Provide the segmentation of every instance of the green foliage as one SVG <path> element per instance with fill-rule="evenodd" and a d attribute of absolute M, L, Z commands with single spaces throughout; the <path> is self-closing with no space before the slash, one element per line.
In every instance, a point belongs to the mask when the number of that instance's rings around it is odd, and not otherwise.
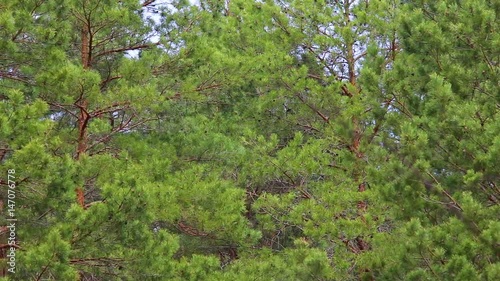
<path fill-rule="evenodd" d="M 498 36 L 500 6 L 492 1 L 289 1 L 170 1 L 100 1 L 91 0 L 7 1 L 0 3 L 0 158 L 2 174 L 16 170 L 17 273 L 8 275 L 9 280 L 457 280 L 500 280 L 500 205 L 498 160 L 500 156 Z M 7 198 L 7 187 L 0 192 L 2 199 Z"/>
<path fill-rule="evenodd" d="M 498 101 L 492 82 L 498 80 L 498 68 L 490 63 L 495 60 L 495 38 L 493 30 L 498 25 L 491 16 L 498 7 L 486 2 L 465 2 L 458 4 L 447 1 L 432 4 L 416 2 L 401 9 L 401 42 L 404 51 L 399 54 L 392 71 L 386 76 L 387 86 L 398 102 L 389 118 L 407 119 L 398 121 L 394 119 L 390 133 L 398 137 L 392 140 L 393 144 L 388 144 L 388 153 L 400 155 L 392 161 L 397 163 L 386 164 L 385 196 L 401 206 L 397 216 L 411 219 L 403 232 L 408 242 L 398 254 L 406 262 L 390 265 L 383 270 L 385 278 L 391 279 L 401 275 L 408 279 L 479 280 L 490 280 L 487 273 L 491 265 L 498 263 L 497 247 L 490 244 L 483 238 L 498 219 L 499 212 L 497 199 L 498 169 L 488 159 L 496 149 L 498 108 L 493 108 Z"/>

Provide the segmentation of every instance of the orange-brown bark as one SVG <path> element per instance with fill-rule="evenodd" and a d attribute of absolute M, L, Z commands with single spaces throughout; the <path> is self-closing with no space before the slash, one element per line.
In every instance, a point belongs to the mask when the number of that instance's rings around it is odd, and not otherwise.
<path fill-rule="evenodd" d="M 75 104 L 80 110 L 78 118 L 78 140 L 76 154 L 74 159 L 79 160 L 82 154 L 84 154 L 87 150 L 88 143 L 87 128 L 90 117 L 88 113 L 88 101 L 85 99 L 83 89 L 79 100 Z M 81 31 L 81 62 L 84 69 L 89 69 L 91 65 L 91 48 L 90 23 L 87 21 L 83 23 Z M 83 208 L 85 207 L 84 191 L 83 187 L 77 187 L 75 190 L 77 203 Z"/>
<path fill-rule="evenodd" d="M 91 48 L 90 43 L 91 45 L 90 34 L 89 25 L 91 25 L 87 22 L 85 22 L 82 28 L 81 33 L 81 59 L 84 69 L 86 69 L 90 68 L 91 56 Z"/>

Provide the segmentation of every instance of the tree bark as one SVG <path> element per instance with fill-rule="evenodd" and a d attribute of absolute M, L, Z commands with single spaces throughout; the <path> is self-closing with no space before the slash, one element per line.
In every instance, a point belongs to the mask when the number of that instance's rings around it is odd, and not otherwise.
<path fill-rule="evenodd" d="M 87 151 L 88 141 L 87 129 L 90 118 L 88 111 L 88 102 L 85 98 L 84 89 L 82 89 L 80 103 L 75 105 L 80 109 L 78 120 L 78 140 L 76 154 L 74 159 L 79 160 L 82 154 L 83 154 Z M 81 32 L 81 62 L 84 69 L 90 69 L 91 65 L 91 44 L 90 27 L 90 23 L 87 19 L 83 24 Z M 82 208 L 85 208 L 85 204 L 84 191 L 83 187 L 77 187 L 75 190 L 77 202 Z"/>

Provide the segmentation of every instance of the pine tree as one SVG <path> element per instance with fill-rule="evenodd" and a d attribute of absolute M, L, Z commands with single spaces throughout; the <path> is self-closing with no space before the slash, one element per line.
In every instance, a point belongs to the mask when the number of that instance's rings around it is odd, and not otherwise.
<path fill-rule="evenodd" d="M 329 3 L 318 1 L 282 1 L 272 15 L 272 26 L 263 29 L 273 30 L 285 38 L 278 49 L 287 60 L 275 60 L 274 64 L 281 65 L 279 75 L 268 74 L 267 91 L 256 99 L 249 110 L 262 109 L 261 115 L 256 118 L 263 121 L 245 135 L 245 141 L 253 151 L 248 157 L 241 176 L 248 178 L 245 184 L 250 198 L 252 218 L 263 233 L 262 244 L 278 251 L 293 247 L 295 239 L 305 239 L 310 241 L 311 250 L 319 249 L 330 258 L 332 270 L 323 278 L 355 279 L 365 275 L 370 276 L 370 269 L 364 265 L 364 257 L 372 247 L 370 238 L 384 222 L 386 214 L 375 193 L 370 187 L 372 183 L 369 167 L 376 164 L 377 158 L 368 159 L 373 140 L 382 121 L 379 116 L 388 110 L 383 104 L 385 97 L 379 92 L 366 89 L 359 79 L 368 48 L 378 56 L 386 56 L 386 60 L 379 64 L 384 67 L 390 63 L 396 48 L 384 48 L 392 42 L 390 26 L 381 28 L 377 19 L 370 18 L 368 14 L 373 13 L 379 16 L 385 7 L 350 1 L 340 1 Z M 261 10 L 272 9 L 262 3 Z M 378 21 L 390 19 L 390 15 Z M 263 129 L 267 134 L 260 136 Z M 370 46 L 368 39 L 374 39 Z"/>
<path fill-rule="evenodd" d="M 385 279 L 426 280 L 494 280 L 499 278 L 498 243 L 499 215 L 498 194 L 498 115 L 499 111 L 498 88 L 499 73 L 498 62 L 498 22 L 494 19 L 500 7 L 489 1 L 441 1 L 437 2 L 413 1 L 400 10 L 399 21 L 401 25 L 398 31 L 403 51 L 398 55 L 391 71 L 383 77 L 385 91 L 392 96 L 391 111 L 386 117 L 388 126 L 380 141 L 387 153 L 387 161 L 380 163 L 379 183 L 386 199 L 399 207 L 393 209 L 394 218 L 399 226 L 392 235 L 381 238 L 379 243 L 389 243 L 398 247 L 387 248 L 382 255 L 387 258 L 376 261 L 380 267 L 380 276 Z"/>
<path fill-rule="evenodd" d="M 107 2 L 82 0 L 78 1 L 26 1 L 25 5 L 10 5 L 3 15 L 9 25 L 7 29 L 2 29 L 6 55 L 2 65 L 3 101 L 2 105 L 13 118 L 7 118 L 2 125 L 2 133 L 15 136 L 4 145 L 10 151 L 3 160 L 7 169 L 15 169 L 19 179 L 17 213 L 20 224 L 18 230 L 19 245 L 17 273 L 10 277 L 19 280 L 41 279 L 72 280 L 94 278 L 113 279 L 167 276 L 174 273 L 169 260 L 178 247 L 176 237 L 162 230 L 154 232 L 151 225 L 157 219 L 156 214 L 160 204 L 150 200 L 158 195 L 158 186 L 151 183 L 143 166 L 128 158 L 127 153 L 113 141 L 118 134 L 132 135 L 147 128 L 147 122 L 153 119 L 164 99 L 157 90 L 153 71 L 161 62 L 161 51 L 149 40 L 153 34 L 152 26 L 141 15 L 145 5 L 154 5 L 153 1 L 141 4 L 136 1 Z M 140 51 L 139 57 L 129 51 Z M 5 90 L 9 86 L 20 90 Z"/>

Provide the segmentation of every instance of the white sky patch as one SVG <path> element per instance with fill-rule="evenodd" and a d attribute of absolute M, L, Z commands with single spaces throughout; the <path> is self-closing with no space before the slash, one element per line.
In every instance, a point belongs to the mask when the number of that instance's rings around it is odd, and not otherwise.
<path fill-rule="evenodd" d="M 174 11 L 178 10 L 170 3 L 166 1 L 160 1 L 143 8 L 144 13 L 143 15 L 143 19 L 145 22 L 151 20 L 153 21 L 155 25 L 161 25 L 162 21 L 161 14 L 161 10 L 166 7 L 170 11 Z M 138 58 L 139 56 L 140 50 L 131 50 L 125 52 L 125 56 L 129 58 Z M 154 33 L 149 39 L 151 43 L 156 44 L 160 41 L 160 35 Z M 191 5 L 199 6 L 200 2 L 197 0 L 188 0 Z"/>

